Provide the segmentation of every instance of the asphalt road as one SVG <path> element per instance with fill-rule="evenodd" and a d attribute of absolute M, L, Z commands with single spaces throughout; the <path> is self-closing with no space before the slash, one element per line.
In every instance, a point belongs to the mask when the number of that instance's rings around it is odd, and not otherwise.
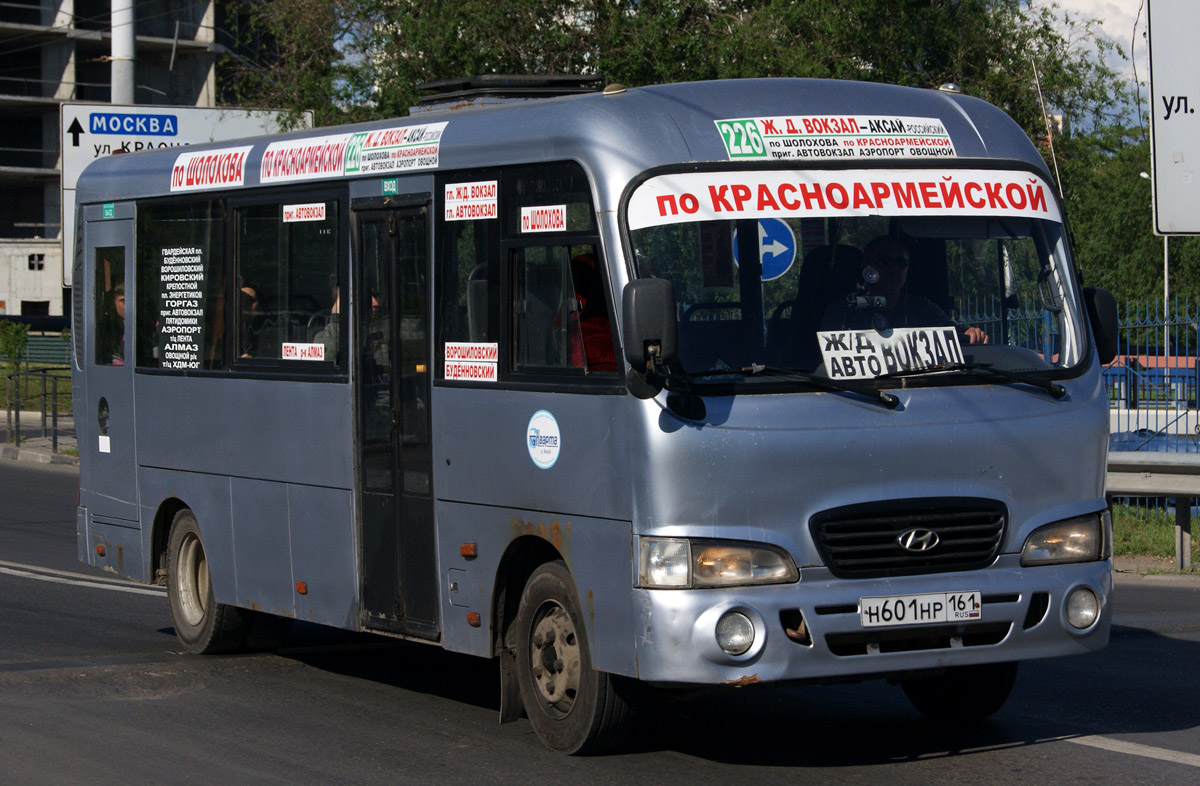
<path fill-rule="evenodd" d="M 0 784 L 221 784 L 348 784 L 777 783 L 923 784 L 1196 783 L 1200 774 L 1200 581 L 1120 578 L 1116 598 L 1117 622 L 1109 649 L 1089 656 L 1024 663 L 1013 697 L 993 719 L 967 729 L 925 721 L 911 709 L 900 689 L 883 683 L 733 691 L 657 702 L 642 715 L 629 750 L 610 756 L 570 758 L 546 752 L 525 721 L 500 726 L 494 665 L 432 648 L 302 625 L 279 653 L 212 657 L 177 655 L 163 591 L 118 581 L 76 562 L 75 527 L 76 475 L 73 470 L 0 461 Z"/>

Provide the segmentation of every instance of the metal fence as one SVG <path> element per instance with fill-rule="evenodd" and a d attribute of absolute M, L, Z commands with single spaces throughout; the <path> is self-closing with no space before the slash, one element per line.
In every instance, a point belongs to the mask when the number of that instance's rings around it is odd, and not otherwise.
<path fill-rule="evenodd" d="M 1200 303 L 1177 299 L 1167 309 L 1162 302 L 1129 303 L 1118 307 L 1119 345 L 1117 357 L 1102 370 L 1110 404 L 1110 450 L 1200 453 Z M 956 315 L 960 323 L 982 327 L 995 342 L 1023 346 L 1050 358 L 1059 348 L 1058 326 L 1050 313 L 1031 300 L 1002 309 L 997 301 L 971 302 Z"/>
<path fill-rule="evenodd" d="M 4 395 L 6 414 L 4 423 L 6 440 L 19 446 L 25 437 L 40 431 L 41 437 L 50 439 L 52 453 L 58 453 L 60 432 L 60 409 L 67 415 L 71 412 L 71 388 L 70 367 L 42 367 L 31 371 L 15 371 L 7 373 L 4 378 Z M 23 421 L 27 418 L 22 413 L 35 413 L 38 425 L 22 434 Z M 73 419 L 71 432 L 73 436 Z"/>
<path fill-rule="evenodd" d="M 1119 348 L 1117 356 L 1103 371 L 1110 404 L 1110 450 L 1200 453 L 1200 419 L 1197 414 L 1200 391 L 1200 359 L 1197 355 L 1197 332 L 1200 327 L 1200 304 L 1176 299 L 1167 310 L 1162 302 L 1129 304 L 1119 308 Z"/>
<path fill-rule="evenodd" d="M 1052 357 L 1057 353 L 1060 341 L 1060 333 L 1054 315 L 1035 301 L 1027 299 L 1008 303 L 1005 308 L 996 297 L 979 300 L 970 299 L 956 315 L 956 321 L 966 326 L 980 327 L 992 342 L 1031 349 L 1044 357 Z"/>
<path fill-rule="evenodd" d="M 1114 458 L 1133 453 L 1143 458 L 1140 476 L 1148 489 L 1138 496 L 1113 497 L 1113 511 L 1117 534 L 1141 521 L 1141 532 L 1174 530 L 1175 566 L 1181 570 L 1191 569 L 1193 548 L 1191 520 L 1200 512 L 1196 507 L 1195 483 L 1183 482 L 1200 469 L 1200 362 L 1197 339 L 1200 326 L 1200 304 L 1179 298 L 1167 305 L 1160 301 L 1119 305 L 1119 354 L 1102 370 L 1110 406 L 1110 489 L 1113 485 Z M 1175 474 L 1182 469 L 1186 476 Z"/>

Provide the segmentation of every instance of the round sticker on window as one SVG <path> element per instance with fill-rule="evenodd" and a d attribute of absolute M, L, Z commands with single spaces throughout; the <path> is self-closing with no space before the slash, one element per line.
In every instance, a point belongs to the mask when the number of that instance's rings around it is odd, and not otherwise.
<path fill-rule="evenodd" d="M 548 469 L 554 466 L 558 458 L 561 446 L 561 440 L 557 422 L 552 414 L 544 410 L 540 410 L 532 416 L 527 429 L 527 443 L 530 456 L 535 465 L 543 469 Z"/>

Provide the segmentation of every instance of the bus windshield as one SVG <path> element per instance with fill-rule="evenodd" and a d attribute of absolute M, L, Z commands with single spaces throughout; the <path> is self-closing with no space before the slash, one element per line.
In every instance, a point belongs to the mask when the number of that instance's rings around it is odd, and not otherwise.
<path fill-rule="evenodd" d="M 1076 367 L 1085 357 L 1086 338 L 1059 210 L 1049 185 L 1035 173 L 1003 170 L 877 169 L 873 170 L 778 170 L 692 172 L 657 176 L 642 182 L 631 194 L 626 211 L 636 276 L 664 278 L 673 284 L 677 309 L 680 366 L 692 377 L 768 366 L 862 380 L 981 364 L 1010 372 L 1046 372 Z"/>

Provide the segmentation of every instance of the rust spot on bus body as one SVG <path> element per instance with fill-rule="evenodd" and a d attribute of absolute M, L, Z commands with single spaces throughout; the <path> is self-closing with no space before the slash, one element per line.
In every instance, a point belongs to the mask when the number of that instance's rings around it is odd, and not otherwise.
<path fill-rule="evenodd" d="M 536 536 L 552 544 L 560 553 L 565 554 L 569 547 L 571 523 L 567 522 L 565 531 L 557 519 L 550 522 L 549 526 L 543 522 L 532 522 L 513 516 L 510 520 L 510 526 L 514 538 L 524 536 Z"/>
<path fill-rule="evenodd" d="M 751 675 L 747 675 L 734 680 L 729 680 L 724 683 L 727 685 L 737 687 L 741 687 L 759 683 L 760 679 L 756 673 Z"/>

